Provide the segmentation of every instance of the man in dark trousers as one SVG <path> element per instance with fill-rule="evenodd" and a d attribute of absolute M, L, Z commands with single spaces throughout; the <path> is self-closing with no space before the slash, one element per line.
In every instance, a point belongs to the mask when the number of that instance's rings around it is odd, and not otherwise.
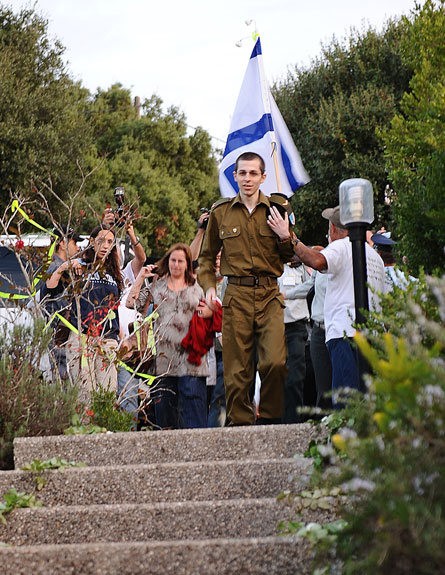
<path fill-rule="evenodd" d="M 222 247 L 221 274 L 228 277 L 228 283 L 223 302 L 223 318 L 222 339 L 227 411 L 227 416 L 231 425 L 248 425 L 254 423 L 254 414 L 249 396 L 249 390 L 254 380 L 254 357 L 255 343 L 258 354 L 258 369 L 261 379 L 260 416 L 256 423 L 280 423 L 283 409 L 283 389 L 287 371 L 283 311 L 285 304 L 277 284 L 277 278 L 283 274 L 283 263 L 291 260 L 294 253 L 287 213 L 282 217 L 278 210 L 260 190 L 260 185 L 266 178 L 264 161 L 257 153 L 245 152 L 238 158 L 235 165 L 234 178 L 240 188 L 237 197 L 223 199 L 216 203 L 212 209 L 199 261 L 200 265 L 198 279 L 206 294 L 207 303 L 212 306 L 216 297 L 215 260 Z M 290 204 L 285 197 L 281 205 Z"/>

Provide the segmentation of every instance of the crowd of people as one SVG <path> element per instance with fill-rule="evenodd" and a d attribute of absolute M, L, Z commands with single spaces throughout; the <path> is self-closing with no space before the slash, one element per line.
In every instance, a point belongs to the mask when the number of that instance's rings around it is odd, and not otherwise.
<path fill-rule="evenodd" d="M 148 260 L 130 220 L 124 229 L 135 256 L 124 267 L 117 232 L 116 213 L 105 209 L 102 224 L 91 231 L 87 248 L 79 252 L 79 237 L 72 229 L 60 228 L 55 254 L 45 279 L 38 287 L 36 299 L 49 317 L 60 319 L 51 346 L 53 366 L 63 380 L 68 378 L 79 387 L 80 399 L 87 405 L 92 391 L 101 388 L 115 390 L 119 407 L 134 414 L 134 429 L 143 411 L 146 424 L 158 429 L 301 422 L 304 418 L 301 408 L 310 404 L 327 411 L 340 405 L 337 394 L 344 388 L 360 389 L 356 349 L 351 341 L 355 331 L 355 311 L 351 241 L 340 219 L 339 206 L 325 209 L 321 216 L 329 221 L 328 246 L 304 246 L 292 229 L 293 214 L 289 199 L 277 193 L 267 198 L 259 189 L 266 176 L 263 158 L 250 151 L 237 158 L 233 175 L 240 191 L 236 197 L 221 199 L 198 219 L 198 231 L 191 245 L 174 244 L 159 261 Z M 392 239 L 380 232 L 370 239 L 376 250 L 366 243 L 366 255 L 370 308 L 379 306 L 379 295 L 407 280 L 393 268 Z M 140 390 L 140 370 L 151 377 L 149 389 Z"/>

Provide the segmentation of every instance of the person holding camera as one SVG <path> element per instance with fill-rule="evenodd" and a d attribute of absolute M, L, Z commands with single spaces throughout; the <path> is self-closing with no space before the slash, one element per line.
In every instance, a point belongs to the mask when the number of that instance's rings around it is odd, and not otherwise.
<path fill-rule="evenodd" d="M 104 211 L 102 219 L 102 225 L 113 229 L 125 231 L 125 252 L 124 261 L 122 265 L 125 284 L 129 286 L 133 284 L 146 259 L 146 255 L 143 247 L 139 239 L 135 234 L 132 215 L 130 211 L 130 206 L 125 205 L 125 187 L 119 186 L 114 189 L 114 197 L 118 208 L 107 207 Z M 129 262 L 129 247 L 133 249 L 134 257 Z M 119 258 L 122 255 L 119 248 Z"/>
<path fill-rule="evenodd" d="M 120 268 L 114 231 L 104 226 L 98 226 L 91 231 L 89 245 L 82 259 L 70 259 L 62 263 L 49 278 L 42 288 L 42 295 L 48 294 L 54 296 L 65 291 L 70 294 L 71 302 L 69 321 L 72 327 L 66 346 L 66 354 L 69 374 L 74 384 L 79 385 L 81 401 L 88 402 L 91 390 L 101 387 L 117 391 L 117 374 L 114 355 L 119 342 L 120 330 L 117 308 L 124 285 Z"/>
<path fill-rule="evenodd" d="M 114 229 L 123 229 L 126 235 L 125 240 L 125 251 L 126 256 L 122 257 L 122 252 L 118 248 L 119 259 L 128 259 L 129 246 L 133 249 L 134 257 L 123 266 L 122 273 L 124 284 L 124 288 L 118 310 L 121 329 L 121 339 L 129 338 L 129 325 L 135 321 L 136 317 L 135 312 L 126 306 L 126 300 L 129 291 L 146 260 L 146 254 L 140 240 L 136 235 L 128 207 L 124 203 L 125 188 L 117 187 L 113 193 L 118 207 L 113 210 L 110 206 L 104 210 L 102 224 Z M 133 414 L 136 422 L 139 405 L 139 379 L 121 365 L 118 369 L 118 400 L 122 409 Z"/>
<path fill-rule="evenodd" d="M 285 304 L 277 284 L 277 278 L 283 274 L 283 263 L 291 260 L 294 253 L 287 211 L 283 218 L 277 208 L 259 189 L 266 177 L 264 160 L 257 153 L 247 152 L 239 156 L 235 164 L 234 178 L 239 188 L 239 194 L 233 198 L 225 198 L 216 203 L 211 211 L 199 262 L 198 280 L 205 292 L 208 305 L 214 307 L 216 299 L 216 257 L 221 248 L 221 274 L 229 277 L 223 303 L 222 343 L 227 412 L 230 425 L 249 425 L 254 423 L 255 419 L 249 394 L 254 379 L 255 361 L 255 342 L 258 353 L 258 369 L 261 379 L 260 417 L 256 423 L 280 423 L 283 409 L 283 394 L 286 375 L 286 350 L 283 312 Z M 280 206 L 290 207 L 288 199 L 282 196 Z"/>

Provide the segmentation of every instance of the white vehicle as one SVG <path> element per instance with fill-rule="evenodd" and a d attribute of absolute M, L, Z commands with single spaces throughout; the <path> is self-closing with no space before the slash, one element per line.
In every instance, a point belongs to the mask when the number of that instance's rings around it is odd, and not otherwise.
<path fill-rule="evenodd" d="M 51 237 L 47 234 L 27 234 L 20 237 L 13 235 L 0 235 L 0 326 L 25 325 L 32 325 L 33 315 L 27 307 L 30 300 L 31 288 L 33 282 L 45 256 L 45 251 L 51 243 Z M 14 295 L 23 297 L 15 299 Z"/>
<path fill-rule="evenodd" d="M 54 237 L 48 234 L 24 234 L 19 237 L 12 235 L 0 235 L 0 327 L 6 324 L 32 325 L 34 314 L 30 311 L 28 303 L 32 302 L 33 284 L 38 277 L 39 271 L 46 262 L 48 257 L 48 249 L 54 241 Z M 125 259 L 125 244 L 120 241 L 121 260 Z M 85 239 L 79 245 L 82 249 L 88 246 L 88 236 L 81 236 Z M 14 295 L 25 296 L 20 298 L 13 298 Z M 135 254 L 130 249 L 130 258 Z"/>

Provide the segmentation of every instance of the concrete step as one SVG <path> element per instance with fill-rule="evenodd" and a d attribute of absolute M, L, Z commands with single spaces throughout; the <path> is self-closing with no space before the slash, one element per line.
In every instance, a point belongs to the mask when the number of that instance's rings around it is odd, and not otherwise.
<path fill-rule="evenodd" d="M 296 425 L 253 426 L 225 428 L 181 430 L 149 432 L 101 434 L 74 436 L 60 436 L 19 438 L 14 441 L 14 457 L 16 470 L 36 458 L 42 461 L 57 457 L 72 461 L 83 462 L 91 466 L 163 463 L 185 461 L 199 461 L 290 458 L 305 451 L 310 441 L 321 433 L 312 424 L 294 424 Z"/>
<path fill-rule="evenodd" d="M 311 469 L 311 461 L 306 458 L 293 459 L 257 460 L 171 463 L 163 464 L 68 468 L 62 471 L 46 471 L 38 475 L 29 472 L 17 471 L 0 472 L 0 496 L 12 488 L 19 492 L 35 493 L 44 506 L 67 505 L 82 505 L 124 503 L 143 503 L 167 501 L 188 501 L 222 500 L 238 498 L 251 498 L 274 497 L 288 488 L 297 491 L 307 485 L 305 481 Z M 44 479 L 45 483 L 41 490 L 37 491 L 36 477 Z"/>
<path fill-rule="evenodd" d="M 2 575 L 148 575 L 152 573 L 159 575 L 308 575 L 312 572 L 311 565 L 311 552 L 307 542 L 287 537 L 274 537 L 243 539 L 238 537 L 233 539 L 150 542 L 101 543 L 66 545 L 52 545 L 0 548 L 0 561 Z"/>
<path fill-rule="evenodd" d="M 0 541 L 14 545 L 71 544 L 91 543 L 178 540 L 195 540 L 221 538 L 244 538 L 267 537 L 277 535 L 277 522 L 298 518 L 298 513 L 293 504 L 278 501 L 274 498 L 245 500 L 211 501 L 118 505 L 62 506 L 47 508 L 16 509 L 8 515 L 6 525 L 0 524 Z M 304 509 L 301 516 L 304 521 L 323 521 L 331 517 L 330 511 Z"/>

